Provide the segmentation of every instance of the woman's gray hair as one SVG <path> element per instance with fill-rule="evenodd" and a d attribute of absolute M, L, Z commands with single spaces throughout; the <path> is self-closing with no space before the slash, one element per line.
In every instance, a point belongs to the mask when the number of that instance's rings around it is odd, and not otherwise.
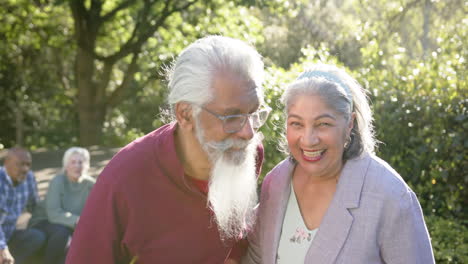
<path fill-rule="evenodd" d="M 88 150 L 84 148 L 80 147 L 72 147 L 68 149 L 67 149 L 63 157 L 63 163 L 62 172 L 65 172 L 68 164 L 72 155 L 77 154 L 81 155 L 84 159 L 84 163 L 83 164 L 84 167 L 83 174 L 87 176 L 90 165 L 90 154 Z"/>
<path fill-rule="evenodd" d="M 366 92 L 357 81 L 343 70 L 331 65 L 323 64 L 316 64 L 305 71 L 292 83 L 288 86 L 282 96 L 282 103 L 284 104 L 286 114 L 297 97 L 303 95 L 317 95 L 323 98 L 327 105 L 342 115 L 346 120 L 350 120 L 352 114 L 354 111 L 356 115 L 350 137 L 350 141 L 344 151 L 343 156 L 344 161 L 357 157 L 364 153 L 374 153 L 376 143 L 373 126 L 373 119 Z M 290 151 L 283 146 L 283 150 Z"/>
<path fill-rule="evenodd" d="M 169 91 L 168 102 L 172 109 L 176 103 L 183 101 L 199 105 L 203 105 L 209 102 L 213 99 L 212 82 L 215 74 L 222 70 L 226 70 L 236 74 L 247 81 L 254 83 L 258 92 L 261 102 L 263 101 L 263 91 L 262 84 L 264 76 L 262 59 L 258 52 L 252 47 L 246 43 L 240 40 L 221 36 L 209 36 L 196 41 L 183 50 L 167 73 Z M 194 108 L 194 115 L 198 114 L 199 108 Z"/>

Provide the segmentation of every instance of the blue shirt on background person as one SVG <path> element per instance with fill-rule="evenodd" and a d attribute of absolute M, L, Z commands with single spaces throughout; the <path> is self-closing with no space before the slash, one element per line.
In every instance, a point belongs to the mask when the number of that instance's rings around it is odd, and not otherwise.
<path fill-rule="evenodd" d="M 19 217 L 26 208 L 31 212 L 39 200 L 35 178 L 31 170 L 32 160 L 30 153 L 26 150 L 16 146 L 15 148 L 9 149 L 5 158 L 3 167 L 0 167 L 0 263 L 5 264 L 21 264 L 26 263 L 38 255 L 46 240 L 45 234 L 40 230 L 34 228 L 20 229 L 16 229 L 16 224 Z"/>
<path fill-rule="evenodd" d="M 25 180 L 16 186 L 14 186 L 4 167 L 0 167 L 0 221 L 1 225 L 0 232 L 0 250 L 6 247 L 7 242 L 15 230 L 17 220 L 25 208 L 31 208 L 35 206 L 39 199 L 37 189 L 37 185 L 32 170 L 28 172 Z"/>

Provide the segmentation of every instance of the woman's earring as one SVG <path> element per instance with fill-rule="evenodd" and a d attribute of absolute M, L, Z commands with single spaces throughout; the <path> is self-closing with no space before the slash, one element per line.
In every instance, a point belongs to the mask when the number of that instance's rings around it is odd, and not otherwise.
<path fill-rule="evenodd" d="M 347 149 L 349 146 L 351 142 L 351 136 L 348 136 L 344 144 L 344 149 Z"/>

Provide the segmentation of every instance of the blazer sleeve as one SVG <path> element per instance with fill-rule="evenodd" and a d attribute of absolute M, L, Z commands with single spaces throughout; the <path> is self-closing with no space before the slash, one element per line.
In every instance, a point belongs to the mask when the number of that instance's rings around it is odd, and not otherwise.
<path fill-rule="evenodd" d="M 381 255 L 385 263 L 394 264 L 404 263 L 425 264 L 435 263 L 434 257 L 428 231 L 424 219 L 421 207 L 414 192 L 410 190 L 400 197 L 399 202 L 391 211 L 392 213 L 387 215 L 385 224 L 382 227 L 382 236 L 380 240 Z"/>
<path fill-rule="evenodd" d="M 247 250 L 246 254 L 242 259 L 241 264 L 258 264 L 262 263 L 261 240 L 262 226 L 263 217 L 262 212 L 262 208 L 266 206 L 266 200 L 268 196 L 269 187 L 271 180 L 270 175 L 267 175 L 262 185 L 260 203 L 255 210 L 257 217 L 256 223 L 252 231 L 248 234 L 248 238 L 249 246 Z"/>

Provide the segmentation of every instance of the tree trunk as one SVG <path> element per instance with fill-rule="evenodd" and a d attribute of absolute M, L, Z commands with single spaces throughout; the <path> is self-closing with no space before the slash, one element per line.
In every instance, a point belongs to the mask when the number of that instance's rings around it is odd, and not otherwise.
<path fill-rule="evenodd" d="M 80 144 L 84 146 L 98 145 L 102 136 L 102 127 L 104 120 L 106 109 L 103 102 L 96 102 L 96 92 L 97 88 L 96 84 L 93 80 L 95 64 L 92 54 L 81 47 L 78 47 L 76 58 L 75 73 L 76 71 L 76 83 L 78 90 L 78 96 L 77 105 L 79 117 Z"/>
<path fill-rule="evenodd" d="M 102 127 L 105 119 L 106 111 L 105 107 L 96 107 L 96 105 L 88 104 L 86 107 L 79 107 L 78 114 L 79 112 L 80 130 L 80 145 L 85 146 L 100 145 L 102 137 Z"/>

